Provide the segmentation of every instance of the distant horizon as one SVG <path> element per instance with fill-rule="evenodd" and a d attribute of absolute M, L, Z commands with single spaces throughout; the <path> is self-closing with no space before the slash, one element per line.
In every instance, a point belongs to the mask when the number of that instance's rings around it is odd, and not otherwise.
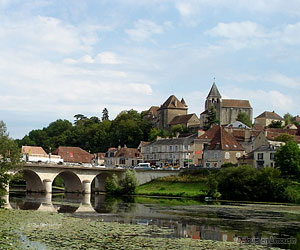
<path fill-rule="evenodd" d="M 98 1 L 93 0 L 79 1 L 53 0 L 0 1 L 0 46 L 0 119 L 5 122 L 11 137 L 21 139 L 33 129 L 41 129 L 57 119 L 65 119 L 73 121 L 73 116 L 80 113 L 85 115 L 101 117 L 103 108 L 108 108 L 110 120 L 123 110 L 133 109 L 140 112 L 154 106 L 160 106 L 172 93 L 179 99 L 184 98 L 191 113 L 199 115 L 204 109 L 204 101 L 214 81 L 224 99 L 238 99 L 249 100 L 255 117 L 265 111 L 274 111 L 281 116 L 288 112 L 294 116 L 299 115 L 300 79 L 299 65 L 300 53 L 300 4 L 299 0 L 282 1 L 261 0 L 252 2 L 236 0 L 203 1 L 197 0 L 134 1 L 130 0 Z"/>

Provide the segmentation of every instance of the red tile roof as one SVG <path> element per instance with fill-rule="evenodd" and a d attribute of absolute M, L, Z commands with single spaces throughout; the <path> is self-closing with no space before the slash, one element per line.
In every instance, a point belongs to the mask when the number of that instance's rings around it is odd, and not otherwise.
<path fill-rule="evenodd" d="M 47 154 L 42 147 L 36 146 L 22 146 L 22 153 L 32 155 L 47 155 Z"/>
<path fill-rule="evenodd" d="M 197 138 L 198 139 L 206 140 L 209 141 L 213 138 L 215 134 L 218 129 L 219 125 L 215 125 L 212 127 L 204 133 L 204 134 Z"/>
<path fill-rule="evenodd" d="M 82 149 L 79 147 L 66 147 L 60 146 L 51 153 L 55 155 L 59 155 L 63 158 L 65 162 L 82 163 L 90 163 L 94 156 L 86 151 Z"/>
<path fill-rule="evenodd" d="M 97 153 L 98 160 L 99 159 L 104 159 L 105 157 L 105 153 Z"/>
<path fill-rule="evenodd" d="M 139 149 L 133 148 L 122 148 L 120 149 L 116 152 L 115 157 L 133 158 L 139 158 L 141 157 L 141 153 L 137 150 Z"/>
<path fill-rule="evenodd" d="M 151 106 L 147 112 L 147 114 L 150 114 L 156 116 L 157 114 L 157 110 L 160 108 L 157 106 Z"/>
<path fill-rule="evenodd" d="M 244 148 L 238 143 L 236 139 L 227 132 L 226 132 L 224 128 L 220 126 L 218 126 L 218 128 L 208 148 L 210 150 L 218 150 L 237 151 L 244 151 Z"/>
<path fill-rule="evenodd" d="M 251 108 L 251 106 L 249 100 L 243 100 L 227 99 L 222 99 L 222 107 L 226 107 L 241 108 Z"/>
<path fill-rule="evenodd" d="M 271 119 L 284 121 L 284 119 L 273 111 L 273 112 L 266 111 L 264 112 L 255 118 L 255 119 L 258 118 L 262 118 Z"/>

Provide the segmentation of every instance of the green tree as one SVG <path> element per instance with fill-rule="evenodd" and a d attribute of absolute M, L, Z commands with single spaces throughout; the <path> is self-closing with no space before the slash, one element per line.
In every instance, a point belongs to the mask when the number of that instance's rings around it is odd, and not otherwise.
<path fill-rule="evenodd" d="M 298 145 L 295 141 L 289 141 L 284 145 L 282 146 L 278 149 L 277 150 L 275 154 L 275 166 L 279 168 L 284 176 L 289 176 L 293 178 L 298 179 L 300 178 L 300 149 Z"/>
<path fill-rule="evenodd" d="M 183 125 L 179 124 L 178 124 L 176 125 L 175 125 L 171 127 L 171 132 L 173 136 L 176 136 L 177 133 L 181 134 L 182 133 L 185 131 L 185 127 Z"/>
<path fill-rule="evenodd" d="M 109 177 L 106 178 L 105 185 L 105 191 L 109 194 L 119 194 L 121 190 L 119 183 L 119 181 L 117 175 L 113 174 L 111 178 Z"/>
<path fill-rule="evenodd" d="M 210 108 L 208 110 L 208 115 L 204 126 L 204 130 L 207 130 L 212 127 L 211 126 L 215 124 L 219 124 L 219 120 L 217 118 L 217 112 L 214 106 L 210 106 Z"/>
<path fill-rule="evenodd" d="M 275 140 L 278 141 L 285 142 L 285 143 L 289 141 L 295 141 L 295 136 L 285 133 L 281 134 L 279 136 L 275 137 Z"/>
<path fill-rule="evenodd" d="M 107 108 L 104 108 L 102 112 L 102 121 L 109 120 L 109 116 Z"/>
<path fill-rule="evenodd" d="M 252 127 L 252 122 L 248 113 L 244 112 L 240 112 L 237 117 L 237 121 L 239 121 L 243 123 L 249 127 Z"/>
<path fill-rule="evenodd" d="M 291 124 L 292 122 L 293 116 L 289 113 L 285 113 L 287 114 L 284 114 L 285 125 Z"/>
<path fill-rule="evenodd" d="M 125 174 L 125 178 L 120 181 L 121 190 L 122 194 L 130 195 L 135 194 L 136 189 L 137 185 L 137 181 L 136 177 L 135 172 L 134 170 L 127 170 Z"/>
<path fill-rule="evenodd" d="M 271 128 L 282 128 L 283 126 L 282 127 L 282 122 L 280 121 L 272 121 L 271 124 L 270 123 L 268 127 Z"/>
<path fill-rule="evenodd" d="M 21 167 L 20 158 L 21 160 L 21 154 L 16 142 L 12 139 L 9 136 L 7 132 L 5 123 L 2 121 L 0 121 L 0 196 L 4 194 L 5 194 L 5 188 L 7 184 L 8 186 L 10 176 L 7 173 L 7 171 L 19 168 Z M 3 202 L 0 198 L 0 206 Z"/>

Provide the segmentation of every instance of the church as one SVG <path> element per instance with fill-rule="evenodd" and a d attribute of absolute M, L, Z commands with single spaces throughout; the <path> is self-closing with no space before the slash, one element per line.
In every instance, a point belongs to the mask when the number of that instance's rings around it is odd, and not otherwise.
<path fill-rule="evenodd" d="M 252 122 L 253 111 L 251 106 L 249 100 L 224 99 L 222 99 L 220 92 L 219 92 L 215 83 L 214 82 L 207 97 L 205 103 L 205 111 L 200 114 L 201 127 L 203 127 L 207 119 L 208 113 L 209 108 L 212 106 L 216 109 L 217 118 L 220 122 L 220 126 L 221 125 L 229 124 L 236 121 L 238 114 L 244 112 L 248 114 Z"/>

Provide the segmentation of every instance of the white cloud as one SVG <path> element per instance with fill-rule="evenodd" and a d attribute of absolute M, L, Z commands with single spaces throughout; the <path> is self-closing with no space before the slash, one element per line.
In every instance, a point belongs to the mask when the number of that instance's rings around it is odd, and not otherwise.
<path fill-rule="evenodd" d="M 108 51 L 104 51 L 96 55 L 94 58 L 90 55 L 85 55 L 78 59 L 69 58 L 65 58 L 63 61 L 64 63 L 69 64 L 85 64 L 83 63 L 90 64 L 104 64 L 113 65 L 122 64 L 122 62 L 118 55 L 113 52 Z"/>
<path fill-rule="evenodd" d="M 109 51 L 105 51 L 105 52 L 100 53 L 96 56 L 96 60 L 100 62 L 102 64 L 121 64 L 121 61 L 115 53 Z"/>
<path fill-rule="evenodd" d="M 280 37 L 284 43 L 286 43 L 290 45 L 299 45 L 300 43 L 300 22 L 293 24 L 289 24 L 285 26 L 283 31 L 281 35 L 280 33 Z"/>
<path fill-rule="evenodd" d="M 125 31 L 129 36 L 132 40 L 137 41 L 142 41 L 146 40 L 150 38 L 155 34 L 160 34 L 164 32 L 164 31 L 163 27 L 149 20 L 145 20 L 141 19 L 137 21 L 136 21 L 134 25 L 134 29 L 126 29 Z"/>
<path fill-rule="evenodd" d="M 262 27 L 261 27 L 256 23 L 248 21 L 243 22 L 222 23 L 219 23 L 217 26 L 210 30 L 205 33 L 212 36 L 219 36 L 231 39 L 247 39 L 255 37 L 265 37 L 266 35 Z"/>
<path fill-rule="evenodd" d="M 289 0 L 288 3 L 284 0 L 260 0 L 258 1 L 240 0 L 186 0 L 184 1 L 180 0 L 175 0 L 175 7 L 179 13 L 183 18 L 192 18 L 200 15 L 206 11 L 210 8 L 217 9 L 227 9 L 232 11 L 236 11 L 246 13 L 247 11 L 253 13 L 262 13 L 267 14 L 276 13 L 285 14 L 293 16 L 299 16 L 300 2 L 297 0 Z"/>

